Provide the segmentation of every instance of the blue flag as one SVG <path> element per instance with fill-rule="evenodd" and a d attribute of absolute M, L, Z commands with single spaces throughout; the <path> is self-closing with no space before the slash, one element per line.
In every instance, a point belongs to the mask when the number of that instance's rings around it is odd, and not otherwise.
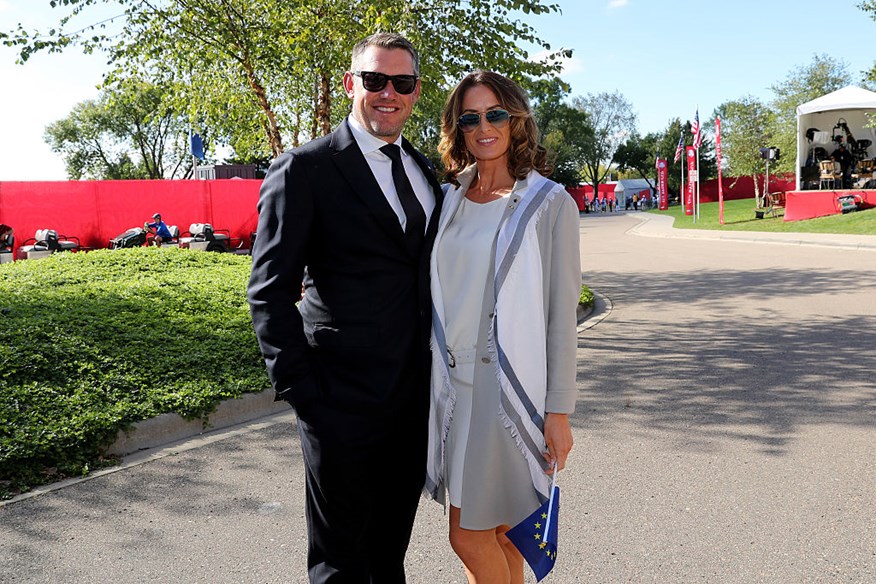
<path fill-rule="evenodd" d="M 204 159 L 204 150 L 202 138 L 196 133 L 191 133 L 190 138 L 190 150 L 191 154 L 199 159 Z"/>
<path fill-rule="evenodd" d="M 557 557 L 558 520 L 559 500 L 559 487 L 553 486 L 551 498 L 520 523 L 505 533 L 511 542 L 516 546 L 535 574 L 537 581 L 541 581 L 553 568 Z"/>

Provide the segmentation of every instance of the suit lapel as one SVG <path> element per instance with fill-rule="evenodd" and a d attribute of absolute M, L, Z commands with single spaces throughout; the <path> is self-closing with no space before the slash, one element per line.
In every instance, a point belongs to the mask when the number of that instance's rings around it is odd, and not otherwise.
<path fill-rule="evenodd" d="M 332 134 L 331 148 L 334 152 L 332 159 L 340 173 L 351 186 L 351 191 L 362 200 L 375 217 L 377 221 L 398 244 L 400 249 L 407 249 L 403 231 L 397 215 L 388 202 L 373 174 L 364 156 L 358 146 L 350 130 L 347 119 Z"/>

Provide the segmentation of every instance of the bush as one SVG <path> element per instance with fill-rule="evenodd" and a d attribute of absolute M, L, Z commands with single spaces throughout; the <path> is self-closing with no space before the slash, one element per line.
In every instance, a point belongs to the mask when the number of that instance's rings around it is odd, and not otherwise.
<path fill-rule="evenodd" d="M 587 308 L 592 307 L 595 301 L 594 295 L 591 289 L 585 285 L 582 285 L 580 294 L 579 299 L 579 304 Z"/>
<path fill-rule="evenodd" d="M 85 473 L 104 462 L 101 454 L 121 430 L 134 423 L 170 411 L 191 419 L 207 414 L 222 400 L 265 389 L 269 383 L 251 324 L 245 293 L 250 267 L 250 257 L 165 248 L 142 248 L 72 254 L 60 253 L 43 260 L 0 265 L 0 497 L 7 497 L 34 484 Z"/>

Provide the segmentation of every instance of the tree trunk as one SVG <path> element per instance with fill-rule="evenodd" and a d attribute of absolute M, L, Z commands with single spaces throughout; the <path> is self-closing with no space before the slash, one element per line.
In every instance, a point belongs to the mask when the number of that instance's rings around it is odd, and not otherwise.
<path fill-rule="evenodd" d="M 319 81 L 320 85 L 319 92 L 318 117 L 322 135 L 328 135 L 331 131 L 331 78 L 329 73 L 325 72 L 321 72 Z"/>
<path fill-rule="evenodd" d="M 248 81 L 255 93 L 259 104 L 263 110 L 267 118 L 267 122 L 265 128 L 274 159 L 284 152 L 280 131 L 275 116 L 267 97 L 266 92 L 249 63 L 244 63 Z"/>
<path fill-rule="evenodd" d="M 319 113 L 319 80 L 315 78 L 313 85 L 313 91 L 312 95 L 313 103 L 312 102 L 313 110 L 313 115 L 311 116 L 310 139 L 312 140 L 317 138 L 317 133 Z"/>
<path fill-rule="evenodd" d="M 760 187 L 759 178 L 757 174 L 752 175 L 756 205 L 759 209 L 765 207 L 763 198 L 760 192 Z"/>
<path fill-rule="evenodd" d="M 296 101 L 296 106 L 294 112 L 294 127 L 292 133 L 292 147 L 296 149 L 299 145 L 299 137 L 301 121 L 301 109 L 300 104 Z"/>

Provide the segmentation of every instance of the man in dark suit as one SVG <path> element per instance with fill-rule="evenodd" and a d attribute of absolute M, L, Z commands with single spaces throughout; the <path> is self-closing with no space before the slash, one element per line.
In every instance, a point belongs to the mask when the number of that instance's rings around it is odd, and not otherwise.
<path fill-rule="evenodd" d="M 851 172 L 853 164 L 853 158 L 846 148 L 844 144 L 840 143 L 838 147 L 831 155 L 834 161 L 841 163 L 840 164 L 842 175 L 842 188 L 846 189 L 851 187 Z"/>
<path fill-rule="evenodd" d="M 296 409 L 306 472 L 306 512 L 309 540 L 308 565 L 311 583 L 405 583 L 403 563 L 425 474 L 428 406 L 430 306 L 428 260 L 437 225 L 442 195 L 429 162 L 400 135 L 420 92 L 418 55 L 411 43 L 399 35 L 381 32 L 362 41 L 353 48 L 351 70 L 344 74 L 344 89 L 352 101 L 352 114 L 332 133 L 283 155 L 274 162 L 260 191 L 258 237 L 254 247 L 249 296 L 254 325 L 275 391 Z M 304 294 L 297 306 L 303 280 Z"/>

